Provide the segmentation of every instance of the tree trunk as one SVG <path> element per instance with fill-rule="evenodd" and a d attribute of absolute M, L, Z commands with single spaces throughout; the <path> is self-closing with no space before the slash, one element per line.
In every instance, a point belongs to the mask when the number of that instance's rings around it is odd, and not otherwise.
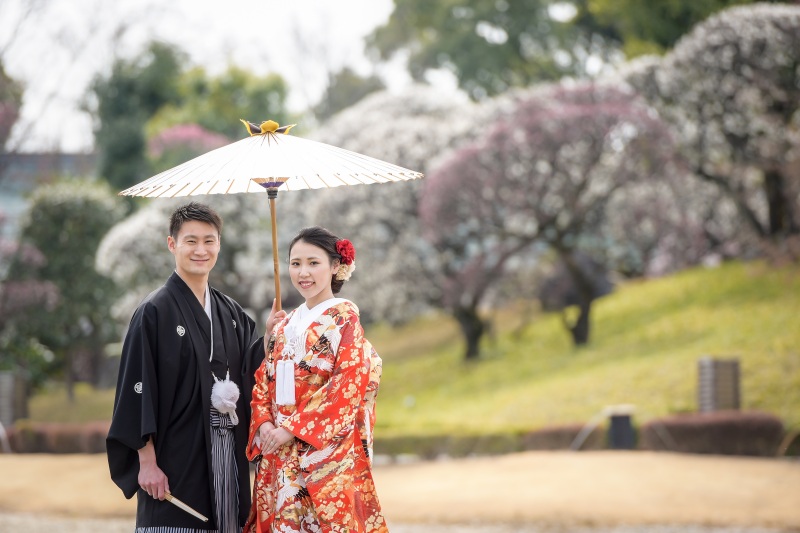
<path fill-rule="evenodd" d="M 453 312 L 453 316 L 458 322 L 465 339 L 466 344 L 465 361 L 473 361 L 478 359 L 479 355 L 479 343 L 481 338 L 485 332 L 485 325 L 477 313 L 476 309 L 472 308 L 458 307 Z"/>
<path fill-rule="evenodd" d="M 769 231 L 762 223 L 759 217 L 754 210 L 749 207 L 743 196 L 732 189 L 728 180 L 724 177 L 717 176 L 704 171 L 701 166 L 693 169 L 701 178 L 719 187 L 735 204 L 739 212 L 747 224 L 761 237 L 766 237 Z"/>
<path fill-rule="evenodd" d="M 75 383 L 73 365 L 73 356 L 70 349 L 65 351 L 64 364 L 65 382 L 67 397 L 70 404 L 75 404 Z"/>
<path fill-rule="evenodd" d="M 561 250 L 560 255 L 575 285 L 577 295 L 579 312 L 578 316 L 573 324 L 568 324 L 565 316 L 565 323 L 572 337 L 575 346 L 583 346 L 588 344 L 590 332 L 590 317 L 591 305 L 595 295 L 594 287 L 589 275 L 585 273 L 570 252 Z"/>
<path fill-rule="evenodd" d="M 770 237 L 787 236 L 798 231 L 798 229 L 795 225 L 792 209 L 792 204 L 787 197 L 785 183 L 785 178 L 781 172 L 775 170 L 765 171 L 764 179 L 765 177 L 764 185 L 768 206 L 769 228 Z"/>
<path fill-rule="evenodd" d="M 591 300 L 588 300 L 579 305 L 579 314 L 574 323 L 569 328 L 573 340 L 574 346 L 583 346 L 588 344 L 590 332 L 590 320 Z"/>

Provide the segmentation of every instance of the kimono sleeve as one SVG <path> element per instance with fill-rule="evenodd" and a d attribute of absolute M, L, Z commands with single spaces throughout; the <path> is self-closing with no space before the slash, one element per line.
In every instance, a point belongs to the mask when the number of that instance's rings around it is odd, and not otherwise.
<path fill-rule="evenodd" d="M 253 390 L 256 384 L 256 373 L 260 367 L 264 359 L 265 347 L 265 341 L 264 337 L 258 337 L 244 350 L 243 354 L 241 367 L 242 371 L 241 381 L 245 404 L 251 406 Z"/>
<path fill-rule="evenodd" d="M 126 498 L 131 498 L 139 488 L 138 481 L 139 465 L 137 451 L 145 445 L 150 435 L 157 434 L 158 387 L 155 358 L 156 334 L 157 330 L 155 309 L 144 303 L 133 316 L 123 345 L 112 420 L 106 441 L 107 455 L 112 480 L 121 488 Z"/>
<path fill-rule="evenodd" d="M 260 447 L 255 444 L 254 440 L 261 425 L 267 422 L 274 423 L 272 412 L 272 396 L 273 379 L 269 370 L 272 359 L 270 352 L 274 349 L 275 339 L 273 334 L 266 343 L 261 342 L 265 355 L 254 376 L 254 384 L 252 390 L 250 427 L 247 450 L 247 458 L 252 462 L 260 453 Z"/>
<path fill-rule="evenodd" d="M 317 449 L 321 449 L 328 445 L 338 434 L 354 430 L 355 421 L 365 396 L 369 378 L 369 364 L 364 365 L 371 353 L 371 346 L 365 338 L 357 313 L 352 308 L 342 315 L 345 319 L 341 329 L 341 339 L 335 358 L 333 371 L 328 382 L 317 390 L 310 399 L 285 421 L 281 425 L 294 435 Z"/>

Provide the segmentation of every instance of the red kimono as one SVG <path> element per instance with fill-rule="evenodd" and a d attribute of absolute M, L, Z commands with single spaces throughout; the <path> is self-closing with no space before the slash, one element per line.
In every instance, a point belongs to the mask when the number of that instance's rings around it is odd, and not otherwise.
<path fill-rule="evenodd" d="M 371 471 L 372 433 L 375 417 L 374 403 L 381 375 L 381 361 L 364 335 L 356 305 L 344 299 L 333 299 L 309 311 L 303 306 L 289 314 L 277 327 L 265 349 L 266 357 L 256 373 L 252 401 L 252 414 L 247 457 L 253 461 L 259 456 L 258 429 L 266 421 L 290 431 L 296 438 L 271 454 L 264 455 L 258 463 L 251 510 L 244 533 L 335 532 L 388 532 L 386 522 L 381 512 Z M 279 405 L 276 394 L 279 361 L 293 361 L 294 400 L 291 404 Z M 307 315 L 301 319 L 294 315 L 302 311 Z"/>

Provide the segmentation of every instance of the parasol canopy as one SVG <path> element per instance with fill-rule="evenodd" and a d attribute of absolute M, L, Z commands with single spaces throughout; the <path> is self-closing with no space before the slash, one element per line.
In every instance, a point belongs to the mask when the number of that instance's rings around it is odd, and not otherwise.
<path fill-rule="evenodd" d="M 278 127 L 272 120 L 261 124 L 267 129 L 270 121 L 277 130 L 254 133 L 246 138 L 216 149 L 156 175 L 121 192 L 119 195 L 145 197 L 173 197 L 197 195 L 262 192 L 270 188 L 286 191 L 410 180 L 422 177 L 421 173 L 354 152 L 323 143 L 286 134 L 291 126 Z M 248 132 L 256 125 L 249 123 Z"/>
<path fill-rule="evenodd" d="M 250 136 L 206 153 L 152 177 L 119 193 L 124 196 L 159 198 L 215 194 L 253 193 L 267 192 L 271 214 L 273 255 L 277 309 L 281 307 L 277 237 L 277 219 L 275 203 L 279 191 L 328 188 L 349 185 L 384 183 L 417 179 L 423 177 L 421 173 L 361 154 L 316 141 L 296 137 L 288 134 L 293 125 L 281 126 L 270 120 L 258 125 L 242 120 Z"/>

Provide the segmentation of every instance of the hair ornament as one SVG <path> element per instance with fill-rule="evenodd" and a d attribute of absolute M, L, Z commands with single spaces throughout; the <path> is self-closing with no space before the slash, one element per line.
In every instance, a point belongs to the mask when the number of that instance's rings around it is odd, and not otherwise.
<path fill-rule="evenodd" d="M 341 263 L 335 275 L 335 279 L 339 281 L 346 281 L 350 279 L 352 273 L 355 269 L 355 262 L 349 264 Z"/>
<path fill-rule="evenodd" d="M 336 242 L 336 249 L 337 253 L 341 256 L 341 263 L 348 265 L 352 264 L 355 259 L 355 250 L 352 242 L 346 239 L 341 239 Z"/>
<path fill-rule="evenodd" d="M 341 256 L 340 265 L 335 275 L 335 279 L 339 281 L 345 281 L 349 280 L 355 268 L 355 249 L 351 241 L 345 239 L 341 239 L 336 242 L 336 251 Z"/>

